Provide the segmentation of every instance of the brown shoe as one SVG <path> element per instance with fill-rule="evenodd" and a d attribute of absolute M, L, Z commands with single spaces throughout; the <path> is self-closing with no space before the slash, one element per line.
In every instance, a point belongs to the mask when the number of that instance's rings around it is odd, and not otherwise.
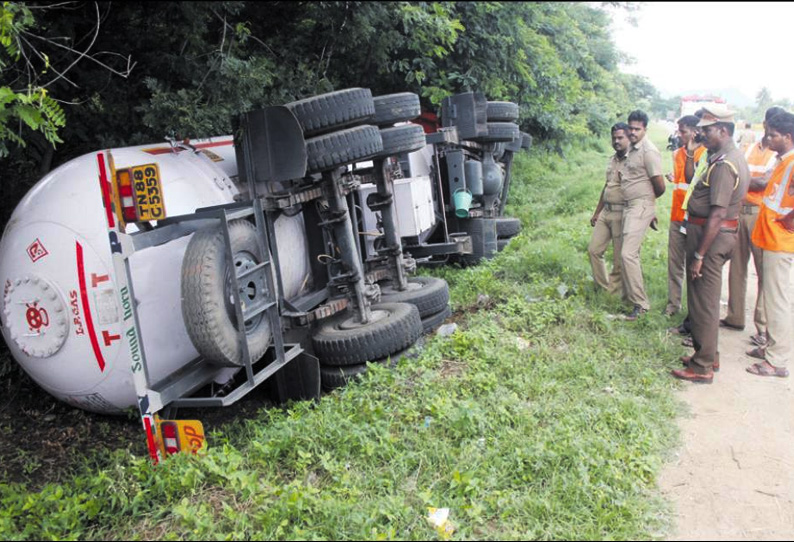
<path fill-rule="evenodd" d="M 692 356 L 681 356 L 679 359 L 685 367 L 689 367 L 689 365 L 691 362 Z M 712 370 L 715 372 L 719 372 L 720 366 L 719 359 L 715 360 L 715 361 L 712 366 Z"/>
<path fill-rule="evenodd" d="M 711 384 L 713 380 L 714 371 L 709 371 L 705 374 L 699 374 L 692 371 L 688 366 L 686 369 L 672 370 L 671 373 L 675 378 L 688 381 L 695 383 Z"/>

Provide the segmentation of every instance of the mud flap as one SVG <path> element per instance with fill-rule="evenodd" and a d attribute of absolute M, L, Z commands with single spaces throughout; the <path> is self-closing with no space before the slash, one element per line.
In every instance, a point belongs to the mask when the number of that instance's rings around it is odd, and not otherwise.
<path fill-rule="evenodd" d="M 320 365 L 317 358 L 304 352 L 295 359 L 286 365 L 275 374 L 275 392 L 277 404 L 283 404 L 290 400 L 319 400 L 321 391 Z"/>

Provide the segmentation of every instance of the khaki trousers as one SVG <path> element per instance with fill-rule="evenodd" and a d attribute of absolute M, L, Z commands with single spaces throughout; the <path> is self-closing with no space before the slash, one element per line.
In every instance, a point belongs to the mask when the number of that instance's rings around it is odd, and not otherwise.
<path fill-rule="evenodd" d="M 670 222 L 668 241 L 668 298 L 666 312 L 671 313 L 678 312 L 681 308 L 682 292 L 685 275 L 686 239 L 686 234 L 681 231 L 682 222 Z"/>
<path fill-rule="evenodd" d="M 594 280 L 596 285 L 606 290 L 611 294 L 622 293 L 625 298 L 623 287 L 621 258 L 622 232 L 622 211 L 611 211 L 603 209 L 596 222 L 588 248 L 588 252 Z M 607 279 L 607 270 L 604 255 L 611 241 L 613 245 L 613 260 L 611 273 Z"/>
<path fill-rule="evenodd" d="M 758 215 L 758 206 L 744 206 L 739 218 L 738 241 L 729 268 L 729 284 L 728 311 L 725 319 L 730 325 L 742 327 L 745 325 L 745 307 L 747 286 L 748 264 L 749 259 L 752 255 L 758 279 L 758 291 L 754 316 L 754 324 L 758 333 L 763 334 L 766 330 L 766 314 L 764 308 L 763 283 L 763 250 L 752 244 L 751 237 Z"/>
<path fill-rule="evenodd" d="M 792 318 L 792 310 L 790 290 L 790 272 L 794 263 L 794 254 L 790 253 L 763 250 L 763 263 L 764 275 L 763 288 L 768 337 L 766 352 L 766 360 L 773 366 L 786 367 L 791 358 L 794 345 Z"/>
<path fill-rule="evenodd" d="M 647 230 L 655 214 L 655 200 L 636 199 L 626 203 L 623 213 L 623 243 L 621 249 L 621 259 L 623 271 L 623 279 L 628 301 L 633 305 L 637 305 L 646 310 L 650 310 L 650 304 L 645 292 L 640 257 L 640 250 Z"/>
<path fill-rule="evenodd" d="M 721 229 L 704 257 L 701 272 L 702 276 L 693 281 L 687 269 L 687 295 L 689 315 L 692 326 L 691 334 L 695 351 L 690 366 L 694 372 L 702 374 L 711 369 L 714 362 L 718 357 L 718 340 L 723 266 L 730 259 L 737 240 L 737 232 Z M 706 227 L 687 223 L 687 268 L 695 260 L 694 255 L 702 238 Z"/>

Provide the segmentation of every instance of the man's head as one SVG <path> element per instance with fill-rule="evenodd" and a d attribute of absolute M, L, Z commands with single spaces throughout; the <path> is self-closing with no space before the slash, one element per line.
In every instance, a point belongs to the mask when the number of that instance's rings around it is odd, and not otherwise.
<path fill-rule="evenodd" d="M 766 131 L 767 142 L 770 149 L 780 154 L 786 153 L 794 148 L 794 115 L 788 112 L 784 112 L 773 116 L 766 121 L 767 128 Z"/>
<path fill-rule="evenodd" d="M 704 139 L 704 144 L 709 151 L 717 151 L 730 141 L 732 141 L 735 127 L 734 120 L 734 112 L 721 105 L 714 105 L 705 107 L 700 121 L 698 124 L 702 131 Z"/>
<path fill-rule="evenodd" d="M 764 122 L 768 121 L 774 116 L 781 113 L 785 113 L 787 111 L 783 108 L 778 106 L 773 106 L 766 110 L 765 115 Z"/>
<path fill-rule="evenodd" d="M 747 122 L 746 121 L 744 126 L 745 128 L 746 129 L 748 130 L 752 128 L 751 123 Z"/>
<path fill-rule="evenodd" d="M 636 144 L 642 140 L 646 132 L 649 119 L 647 114 L 640 110 L 635 110 L 630 113 L 628 117 L 629 137 L 631 143 Z"/>
<path fill-rule="evenodd" d="M 761 141 L 762 147 L 769 147 L 768 140 L 767 122 L 773 117 L 781 113 L 786 113 L 786 110 L 781 107 L 777 106 L 773 106 L 766 110 L 765 115 L 764 122 L 763 120 L 764 135 Z"/>
<path fill-rule="evenodd" d="M 629 127 L 626 123 L 618 122 L 612 126 L 611 130 L 612 144 L 613 148 L 619 156 L 625 155 L 630 145 L 629 134 Z"/>
<path fill-rule="evenodd" d="M 687 115 L 678 120 L 678 134 L 680 138 L 682 146 L 687 146 L 695 137 L 699 130 L 698 131 L 697 125 L 700 119 L 694 115 Z"/>

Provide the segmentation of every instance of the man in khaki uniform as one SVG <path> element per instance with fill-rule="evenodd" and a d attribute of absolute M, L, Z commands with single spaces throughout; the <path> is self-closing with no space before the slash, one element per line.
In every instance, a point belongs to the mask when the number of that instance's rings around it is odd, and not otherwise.
<path fill-rule="evenodd" d="M 714 370 L 719 368 L 718 340 L 720 301 L 723 265 L 730 259 L 737 241 L 738 219 L 741 203 L 748 190 L 750 174 L 743 154 L 733 141 L 733 113 L 724 106 L 708 106 L 698 125 L 702 130 L 708 152 L 708 166 L 704 174 L 693 180 L 696 184 L 687 205 L 688 218 L 687 233 L 687 283 L 689 315 L 691 319 L 694 355 L 681 358 L 686 368 L 671 371 L 676 378 L 701 383 L 712 383 Z"/>
<path fill-rule="evenodd" d="M 643 111 L 635 110 L 628 116 L 630 147 L 621 176 L 621 192 L 626 203 L 623 214 L 623 244 L 621 248 L 621 256 L 624 285 L 628 300 L 633 306 L 632 311 L 626 316 L 626 320 L 635 320 L 650 309 L 650 304 L 645 292 L 640 257 L 640 249 L 648 228 L 655 219 L 655 200 L 665 192 L 665 183 L 662 173 L 661 156 L 654 144 L 645 136 L 649 117 Z"/>
<path fill-rule="evenodd" d="M 627 124 L 621 122 L 614 125 L 611 130 L 613 148 L 616 152 L 611 158 L 607 167 L 605 184 L 595 211 L 590 222 L 594 228 L 588 251 L 594 280 L 597 286 L 606 290 L 611 294 L 616 294 L 620 291 L 625 299 L 625 291 L 623 285 L 621 259 L 622 231 L 622 219 L 624 203 L 620 185 L 620 171 L 624 164 L 630 143 L 628 136 L 629 128 Z M 613 245 L 613 267 L 608 279 L 604 255 L 611 241 Z"/>
<path fill-rule="evenodd" d="M 764 306 L 762 250 L 752 244 L 751 237 L 758 215 L 764 192 L 769 178 L 777 163 L 777 153 L 767 146 L 767 122 L 772 116 L 786 111 L 779 107 L 772 107 L 766 111 L 764 123 L 765 136 L 758 142 L 751 145 L 744 152 L 751 176 L 748 192 L 743 203 L 739 219 L 739 233 L 738 242 L 729 268 L 728 309 L 726 317 L 720 321 L 720 326 L 741 331 L 745 326 L 745 309 L 748 262 L 752 254 L 757 277 L 757 293 L 754 320 L 756 332 L 750 339 L 757 346 L 766 346 L 766 315 Z"/>

